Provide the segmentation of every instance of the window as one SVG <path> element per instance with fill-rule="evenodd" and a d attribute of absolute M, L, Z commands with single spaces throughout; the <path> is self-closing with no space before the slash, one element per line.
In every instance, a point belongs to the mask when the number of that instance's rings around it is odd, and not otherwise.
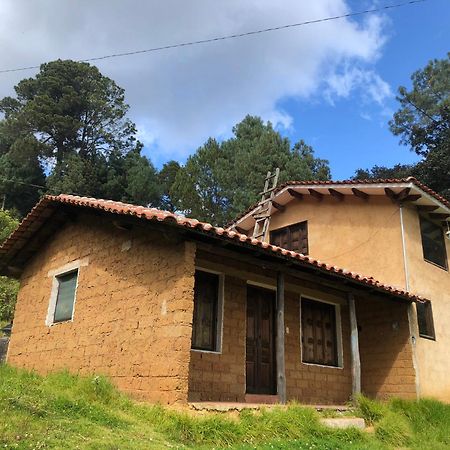
<path fill-rule="evenodd" d="M 420 226 L 424 259 L 429 262 L 433 263 L 445 269 L 448 269 L 447 257 L 446 252 L 444 236 L 442 228 L 434 223 L 420 216 Z"/>
<path fill-rule="evenodd" d="M 76 286 L 77 284 L 78 271 L 73 272 L 57 276 L 56 275 L 57 285 L 57 293 L 56 302 L 53 319 L 53 323 L 66 321 L 72 319 L 75 299 Z"/>
<path fill-rule="evenodd" d="M 428 302 L 421 303 L 417 302 L 416 305 L 419 331 L 419 335 L 424 338 L 435 339 L 435 333 L 433 319 L 432 311 L 431 302 L 427 301 Z"/>
<path fill-rule="evenodd" d="M 221 311 L 219 295 L 220 277 L 218 274 L 211 273 L 197 270 L 195 274 L 194 299 L 194 306 L 192 336 L 192 349 L 211 351 L 220 351 L 220 336 L 219 327 Z"/>
<path fill-rule="evenodd" d="M 301 304 L 302 348 L 302 362 L 331 366 L 339 366 L 338 355 L 336 315 L 336 306 L 331 304 L 306 299 L 302 299 Z"/>
<path fill-rule="evenodd" d="M 302 222 L 285 227 L 272 231 L 270 235 L 270 244 L 307 255 L 308 253 L 308 237 L 307 220 Z"/>

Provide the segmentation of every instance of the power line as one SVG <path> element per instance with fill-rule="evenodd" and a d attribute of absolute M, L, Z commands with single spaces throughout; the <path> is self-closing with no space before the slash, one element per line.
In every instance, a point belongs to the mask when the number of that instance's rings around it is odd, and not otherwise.
<path fill-rule="evenodd" d="M 134 55 L 161 51 L 171 49 L 203 44 L 227 40 L 281 30 L 330 21 L 340 19 L 353 17 L 371 13 L 379 12 L 387 10 L 424 2 L 429 0 L 410 0 L 405 2 L 387 5 L 381 7 L 354 12 L 341 15 L 312 20 L 262 29 L 228 35 L 205 39 L 172 44 L 146 49 L 106 55 L 102 56 L 76 60 L 79 62 L 91 62 L 114 58 Z M 40 64 L 34 66 L 30 66 L 12 69 L 6 69 L 0 70 L 0 74 L 14 72 L 36 69 L 40 68 Z"/>

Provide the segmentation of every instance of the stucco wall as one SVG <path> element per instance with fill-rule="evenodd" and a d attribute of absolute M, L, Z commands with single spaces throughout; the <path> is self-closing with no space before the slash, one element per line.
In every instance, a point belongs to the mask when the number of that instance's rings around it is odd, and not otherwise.
<path fill-rule="evenodd" d="M 424 260 L 420 234 L 420 227 L 419 218 L 415 209 L 405 207 L 403 210 L 409 278 L 409 289 L 414 292 L 432 301 L 432 307 L 436 337 L 435 341 L 419 337 L 416 329 L 417 342 L 416 349 L 420 387 L 420 395 L 437 397 L 450 403 L 450 355 L 449 351 L 450 345 L 450 272 Z M 450 256 L 450 240 L 445 239 L 447 254 L 448 259 Z"/>
<path fill-rule="evenodd" d="M 302 200 L 294 200 L 289 203 L 284 213 L 278 212 L 271 217 L 270 230 L 275 229 L 304 220 L 308 220 L 308 236 L 309 252 L 312 257 L 367 275 L 401 286 L 405 284 L 402 255 L 400 221 L 398 211 L 398 206 L 385 197 L 370 197 L 368 201 L 362 200 L 353 196 L 346 196 L 345 200 L 339 201 L 330 196 L 325 196 L 322 201 L 318 201 L 310 196 L 304 196 Z"/>
<path fill-rule="evenodd" d="M 306 195 L 302 201 L 294 200 L 288 204 L 285 213 L 278 212 L 273 215 L 270 228 L 274 229 L 308 219 L 309 251 L 311 256 L 326 262 L 373 277 L 383 282 L 407 289 L 404 265 L 399 206 L 384 196 L 372 196 L 366 201 L 347 195 L 343 201 L 338 201 L 328 195 L 320 202 Z M 415 206 L 405 205 L 403 209 L 407 261 L 409 276 L 408 288 L 411 292 L 424 296 L 432 301 L 436 337 L 436 341 L 420 338 L 417 331 L 417 321 L 413 320 L 412 324 L 416 353 L 419 393 L 423 396 L 433 396 L 446 401 L 450 401 L 450 360 L 447 356 L 450 345 L 450 277 L 449 272 L 424 261 L 423 257 L 418 214 Z M 450 257 L 450 241 L 445 239 L 448 257 Z"/>
<path fill-rule="evenodd" d="M 106 374 L 119 388 L 136 396 L 153 401 L 169 402 L 186 401 L 187 396 L 193 305 L 194 260 L 195 248 L 193 244 L 171 241 L 151 230 L 122 231 L 112 226 L 109 220 L 87 215 L 58 232 L 41 250 L 26 268 L 21 279 L 21 287 L 18 298 L 8 358 L 9 364 L 36 370 L 41 373 L 67 368 L 73 372 Z M 53 278 L 47 274 L 79 258 L 88 258 L 88 264 L 80 268 L 73 322 L 64 322 L 49 327 L 45 324 Z"/>

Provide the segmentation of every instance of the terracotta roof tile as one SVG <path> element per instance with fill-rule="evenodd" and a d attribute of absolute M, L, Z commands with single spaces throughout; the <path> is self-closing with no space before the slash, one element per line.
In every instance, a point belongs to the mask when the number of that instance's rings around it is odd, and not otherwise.
<path fill-rule="evenodd" d="M 412 301 L 425 301 L 422 297 L 410 293 L 402 289 L 379 282 L 372 277 L 368 277 L 348 270 L 330 265 L 302 254 L 266 243 L 239 233 L 186 217 L 166 211 L 107 200 L 61 194 L 57 196 L 44 196 L 25 218 L 20 225 L 3 244 L 0 248 L 0 261 L 13 250 L 19 240 L 28 239 L 33 233 L 33 224 L 39 220 L 42 214 L 47 208 L 61 204 L 66 204 L 100 210 L 114 214 L 134 216 L 145 220 L 162 222 L 189 229 L 195 230 L 207 235 L 245 244 L 250 248 L 258 248 L 270 254 L 281 256 L 289 260 L 293 260 L 301 265 L 314 268 L 321 272 L 338 275 L 349 280 L 355 281 L 364 286 L 375 288 L 386 293 Z"/>

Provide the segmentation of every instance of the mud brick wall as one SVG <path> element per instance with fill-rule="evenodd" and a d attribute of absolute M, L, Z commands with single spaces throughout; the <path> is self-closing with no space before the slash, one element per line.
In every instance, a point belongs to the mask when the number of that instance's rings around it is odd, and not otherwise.
<path fill-rule="evenodd" d="M 142 399 L 164 403 L 185 402 L 187 398 L 192 323 L 195 245 L 166 238 L 159 232 L 146 229 L 125 231 L 115 228 L 107 218 L 83 214 L 76 223 L 68 224 L 46 243 L 39 253 L 27 266 L 22 276 L 7 362 L 13 365 L 36 370 L 41 373 L 63 369 L 84 374 L 93 373 L 107 375 L 122 390 Z M 45 324 L 52 285 L 52 277 L 48 273 L 80 258 L 88 258 L 88 264 L 80 268 L 73 321 L 60 323 L 49 326 Z"/>
<path fill-rule="evenodd" d="M 361 380 L 363 393 L 372 397 L 385 398 L 392 396 L 410 398 L 416 398 L 415 373 L 412 356 L 412 347 L 410 336 L 407 309 L 409 305 L 396 301 L 359 299 L 356 304 L 359 333 L 359 339 L 361 363 Z"/>
<path fill-rule="evenodd" d="M 349 345 L 350 341 L 349 314 L 347 304 L 340 305 L 342 329 L 343 367 L 330 367 L 301 363 L 300 305 L 299 295 L 286 292 L 285 303 L 285 324 L 289 329 L 289 334 L 285 335 L 285 348 L 286 388 L 288 400 L 296 400 L 302 403 L 311 404 L 342 404 L 349 400 L 351 393 L 350 349 Z M 315 295 L 316 298 L 328 299 Z"/>
<path fill-rule="evenodd" d="M 245 397 L 245 353 L 246 331 L 246 299 L 247 285 L 245 281 L 231 276 L 225 276 L 224 285 L 224 304 L 222 350 L 221 354 L 208 352 L 191 351 L 191 357 L 189 375 L 189 401 L 222 401 L 243 402 Z"/>

